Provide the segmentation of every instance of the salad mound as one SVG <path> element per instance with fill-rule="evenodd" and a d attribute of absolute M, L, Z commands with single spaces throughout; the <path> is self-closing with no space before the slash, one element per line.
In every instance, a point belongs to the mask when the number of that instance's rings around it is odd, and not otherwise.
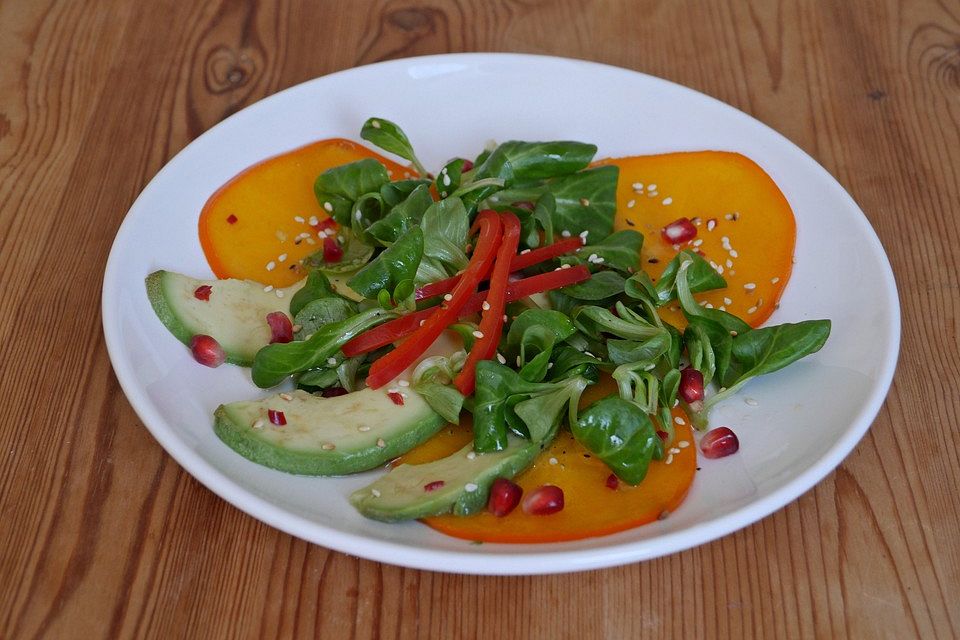
<path fill-rule="evenodd" d="M 323 475 L 363 472 L 405 453 L 384 475 L 349 499 L 363 515 L 386 521 L 418 519 L 459 538 L 508 542 L 560 540 L 609 533 L 663 517 L 680 504 L 694 476 L 696 457 L 691 428 L 708 430 L 710 410 L 755 378 L 780 369 L 820 349 L 830 333 L 829 319 L 755 328 L 775 305 L 790 273 L 794 218 L 780 192 L 755 164 L 713 151 L 670 162 L 672 182 L 689 181 L 682 164 L 718 189 L 734 193 L 738 182 L 756 181 L 757 202 L 773 213 L 765 225 L 744 219 L 744 234 L 775 233 L 766 257 L 776 275 L 758 284 L 743 281 L 763 260 L 739 257 L 727 235 L 707 237 L 720 223 L 738 221 L 738 210 L 707 217 L 711 188 L 692 189 L 686 202 L 633 178 L 656 169 L 641 157 L 593 164 L 597 146 L 574 141 L 505 142 L 469 159 L 453 158 L 433 177 L 420 162 L 403 130 L 387 119 L 370 118 L 360 137 L 411 163 L 405 168 L 347 140 L 322 141 L 293 152 L 296 162 L 271 159 L 246 171 L 215 193 L 200 216 L 201 243 L 217 275 L 238 280 L 197 281 L 175 274 L 163 277 L 177 285 L 149 289 L 160 318 L 207 366 L 248 361 L 221 347 L 223 336 L 243 336 L 253 383 L 262 388 L 296 387 L 255 402 L 230 402 L 217 410 L 217 433 L 227 445 L 254 462 L 289 472 Z M 701 442 L 708 458 L 736 451 L 736 435 L 717 429 Z M 761 301 L 735 316 L 728 278 Z M 293 211 L 263 189 L 265 184 L 296 192 Z M 219 304 L 220 282 L 232 292 L 231 305 Z M 251 291 L 249 306 L 235 301 L 242 291 Z M 303 194 L 307 175 L 313 182 L 313 194 Z"/>

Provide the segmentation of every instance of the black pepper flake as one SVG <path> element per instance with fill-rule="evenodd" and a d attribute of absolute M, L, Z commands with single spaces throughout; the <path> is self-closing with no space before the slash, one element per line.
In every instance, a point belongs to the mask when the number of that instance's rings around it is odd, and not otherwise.
<path fill-rule="evenodd" d="M 656 264 L 659 263 L 659 259 L 655 257 L 652 257 L 648 259 L 648 263 L 652 264 Z"/>
<path fill-rule="evenodd" d="M 670 515 L 668 510 L 663 510 L 658 516 L 658 520 L 665 520 Z"/>
<path fill-rule="evenodd" d="M 627 218 L 626 223 L 627 225 L 633 227 L 631 226 L 635 226 L 635 224 L 632 220 L 628 219 Z"/>

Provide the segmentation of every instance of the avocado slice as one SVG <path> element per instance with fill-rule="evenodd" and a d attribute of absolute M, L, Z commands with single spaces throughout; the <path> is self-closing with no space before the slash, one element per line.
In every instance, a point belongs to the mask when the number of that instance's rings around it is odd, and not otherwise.
<path fill-rule="evenodd" d="M 387 522 L 415 519 L 452 512 L 457 515 L 469 515 L 483 509 L 487 503 L 490 487 L 497 477 L 510 478 L 524 470 L 552 440 L 552 435 L 539 444 L 510 435 L 507 447 L 501 451 L 479 454 L 474 453 L 472 443 L 452 455 L 433 462 L 417 465 L 403 464 L 394 468 L 375 482 L 354 492 L 349 501 L 366 517 Z M 428 491 L 427 486 L 435 486 L 441 480 L 443 485 Z"/>
<path fill-rule="evenodd" d="M 278 310 L 289 315 L 290 298 L 303 286 L 304 280 L 285 288 L 265 290 L 264 285 L 254 281 L 233 279 L 203 280 L 161 269 L 146 277 L 147 294 L 153 308 L 161 322 L 184 344 L 188 344 L 194 335 L 205 334 L 214 337 L 224 350 L 227 362 L 243 366 L 251 366 L 256 352 L 270 342 L 271 332 L 265 320 L 267 314 Z M 345 285 L 345 276 L 331 276 L 330 281 L 337 286 L 337 290 L 351 297 L 358 296 Z M 211 293 L 208 300 L 197 299 L 193 293 L 202 285 L 211 286 Z"/>
<path fill-rule="evenodd" d="M 340 396 L 324 399 L 301 390 L 274 395 L 262 400 L 237 402 L 222 405 L 216 410 L 214 430 L 223 442 L 251 461 L 278 470 L 296 474 L 318 476 L 350 474 L 375 468 L 398 456 L 431 437 L 446 423 L 420 395 L 408 388 L 401 390 L 405 396 L 403 405 L 396 405 L 384 389 L 365 389 Z M 278 427 L 270 422 L 267 411 L 271 410 L 283 412 L 286 424 Z"/>

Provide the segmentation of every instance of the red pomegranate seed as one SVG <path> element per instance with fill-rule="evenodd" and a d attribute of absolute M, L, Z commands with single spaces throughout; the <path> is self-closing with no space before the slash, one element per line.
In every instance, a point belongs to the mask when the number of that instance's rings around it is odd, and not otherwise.
<path fill-rule="evenodd" d="M 498 478 L 492 483 L 487 508 L 489 512 L 498 517 L 502 517 L 512 512 L 519 503 L 523 492 L 522 488 L 507 478 Z"/>
<path fill-rule="evenodd" d="M 332 387 L 324 389 L 320 392 L 321 397 L 328 398 L 341 396 L 349 393 L 345 388 L 341 387 Z"/>
<path fill-rule="evenodd" d="M 445 485 L 445 481 L 441 480 L 438 480 L 427 483 L 424 487 L 424 492 L 430 492 L 441 488 Z"/>
<path fill-rule="evenodd" d="M 271 335 L 270 344 L 277 343 L 290 343 L 293 339 L 293 329 L 292 322 L 286 314 L 279 311 L 269 313 L 265 318 L 271 330 Z"/>
<path fill-rule="evenodd" d="M 401 393 L 395 391 L 391 391 L 387 393 L 387 395 L 391 401 L 395 404 L 399 406 L 404 406 L 404 399 Z"/>
<path fill-rule="evenodd" d="M 727 427 L 719 427 L 709 431 L 702 439 L 699 446 L 706 457 L 711 459 L 724 457 L 737 452 L 739 448 L 739 440 L 733 431 Z"/>
<path fill-rule="evenodd" d="M 661 232 L 664 239 L 670 244 L 680 244 L 692 240 L 697 234 L 697 228 L 688 218 L 684 217 L 673 222 L 662 228 Z"/>
<path fill-rule="evenodd" d="M 225 360 L 225 354 L 223 349 L 216 339 L 208 335 L 203 334 L 199 334 L 192 337 L 189 345 L 194 359 L 201 364 L 213 368 L 220 366 Z"/>
<path fill-rule="evenodd" d="M 323 243 L 323 262 L 332 263 L 340 262 L 344 254 L 343 250 L 338 241 L 334 238 L 329 236 L 324 238 Z"/>
<path fill-rule="evenodd" d="M 334 230 L 334 231 L 339 227 L 333 218 L 328 217 L 320 221 L 316 225 L 312 225 L 314 229 L 319 232 L 321 231 Z"/>
<path fill-rule="evenodd" d="M 562 489 L 554 485 L 544 485 L 539 487 L 525 497 L 522 506 L 523 512 L 529 515 L 549 515 L 561 511 L 564 507 L 564 495 Z"/>
<path fill-rule="evenodd" d="M 618 489 L 619 485 L 619 480 L 615 474 L 611 473 L 607 478 L 605 483 L 607 487 L 612 490 Z"/>
<path fill-rule="evenodd" d="M 231 224 L 235 224 L 238 220 L 237 216 L 233 214 L 230 214 L 226 219 L 227 223 L 233 225 Z"/>
<path fill-rule="evenodd" d="M 278 426 L 282 426 L 287 424 L 284 412 L 282 411 L 272 409 L 268 409 L 267 413 L 270 423 Z"/>
<path fill-rule="evenodd" d="M 474 163 L 470 160 L 464 160 L 464 162 L 461 169 L 461 172 L 466 172 L 472 170 L 474 166 Z"/>
<path fill-rule="evenodd" d="M 692 403 L 703 400 L 704 396 L 704 380 L 701 372 L 691 367 L 681 370 L 681 375 L 678 392 L 681 398 L 688 403 Z"/>
<path fill-rule="evenodd" d="M 659 430 L 657 430 L 656 434 L 662 441 L 666 442 L 670 437 L 669 433 L 665 431 Z"/>
<path fill-rule="evenodd" d="M 205 301 L 209 301 L 210 295 L 212 291 L 212 286 L 208 285 L 201 285 L 195 289 L 194 293 L 194 297 L 199 300 Z"/>

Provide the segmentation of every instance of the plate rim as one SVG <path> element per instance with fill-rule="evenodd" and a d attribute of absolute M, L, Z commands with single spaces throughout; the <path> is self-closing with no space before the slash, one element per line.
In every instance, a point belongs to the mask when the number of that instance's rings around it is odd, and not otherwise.
<path fill-rule="evenodd" d="M 301 82 L 264 98 L 222 120 L 183 147 L 151 178 L 126 212 L 112 243 L 102 282 L 101 314 L 105 341 L 112 368 L 130 405 L 153 437 L 186 472 L 219 497 L 250 516 L 291 535 L 340 552 L 403 567 L 449 573 L 483 575 L 542 575 L 605 568 L 664 556 L 707 543 L 755 523 L 792 502 L 819 483 L 844 460 L 866 434 L 881 409 L 891 385 L 899 356 L 901 333 L 901 311 L 898 291 L 890 259 L 864 211 L 834 176 L 803 149 L 759 119 L 713 97 L 680 84 L 635 70 L 578 58 L 522 53 L 477 52 L 428 55 L 396 59 L 345 69 Z M 680 92 L 711 103 L 711 107 L 732 111 L 766 130 L 778 143 L 790 147 L 860 215 L 855 217 L 872 251 L 881 258 L 883 269 L 880 275 L 891 303 L 886 340 L 890 348 L 880 367 L 877 381 L 842 437 L 821 455 L 815 463 L 771 493 L 720 516 L 647 540 L 609 544 L 590 549 L 524 551 L 535 544 L 503 545 L 514 552 L 501 552 L 421 548 L 338 530 L 287 510 L 241 487 L 177 437 L 134 380 L 119 341 L 118 254 L 132 226 L 131 216 L 179 156 L 248 110 L 264 108 L 280 96 L 316 82 L 373 68 L 453 61 L 475 66 L 489 59 L 518 60 L 526 64 L 567 63 L 640 76 L 646 81 L 670 85 Z M 509 559 L 507 565 L 492 560 Z"/>

